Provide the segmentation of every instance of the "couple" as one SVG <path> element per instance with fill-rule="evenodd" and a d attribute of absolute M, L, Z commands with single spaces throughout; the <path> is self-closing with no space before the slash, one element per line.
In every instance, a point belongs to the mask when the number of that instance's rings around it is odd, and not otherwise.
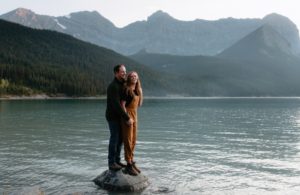
<path fill-rule="evenodd" d="M 138 75 L 136 72 L 130 72 L 127 76 L 125 65 L 121 64 L 114 67 L 114 80 L 110 84 L 107 89 L 107 98 L 106 119 L 108 122 L 110 133 L 109 145 L 108 150 L 108 165 L 110 170 L 119 170 L 125 167 L 126 172 L 131 175 L 138 175 L 140 171 L 133 160 L 134 151 L 136 142 L 137 128 L 137 108 L 142 105 L 143 97 L 142 90 Z M 124 143 L 124 150 L 125 158 L 127 165 L 123 164 L 120 157 L 122 143 Z"/>

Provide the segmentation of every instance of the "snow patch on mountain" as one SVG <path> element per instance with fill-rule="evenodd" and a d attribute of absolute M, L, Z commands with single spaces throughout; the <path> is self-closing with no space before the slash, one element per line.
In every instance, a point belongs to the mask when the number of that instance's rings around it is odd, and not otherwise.
<path fill-rule="evenodd" d="M 58 19 L 54 19 L 54 20 L 57 24 L 58 25 L 63 29 L 66 30 L 67 28 L 67 27 L 63 25 L 60 23 L 59 23 Z"/>

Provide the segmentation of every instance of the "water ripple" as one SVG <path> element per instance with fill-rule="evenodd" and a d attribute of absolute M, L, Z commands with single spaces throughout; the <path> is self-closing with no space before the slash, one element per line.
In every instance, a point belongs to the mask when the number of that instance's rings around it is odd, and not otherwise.
<path fill-rule="evenodd" d="M 221 99 L 214 99 L 146 100 L 139 113 L 140 120 L 135 159 L 145 175 L 149 177 L 151 184 L 142 194 L 271 194 L 297 194 L 300 190 L 300 129 L 300 99 Z M 12 101 L 0 102 L 6 108 L 0 114 L 0 126 L 1 130 L 0 139 L 0 192 L 8 189 L 34 185 L 39 185 L 49 194 L 70 194 L 77 191 L 104 194 L 108 194 L 94 185 L 91 180 L 107 168 L 107 151 L 109 131 L 104 117 L 105 101 L 99 101 L 65 100 L 63 101 Z"/>

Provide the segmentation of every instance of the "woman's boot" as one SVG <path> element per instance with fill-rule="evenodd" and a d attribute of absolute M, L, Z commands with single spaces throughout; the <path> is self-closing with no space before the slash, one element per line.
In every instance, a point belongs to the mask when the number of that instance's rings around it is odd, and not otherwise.
<path fill-rule="evenodd" d="M 132 163 L 132 167 L 139 173 L 141 173 L 141 170 L 136 166 L 136 162 L 133 161 Z"/>
<path fill-rule="evenodd" d="M 133 168 L 133 164 L 128 163 L 125 169 L 126 169 L 126 170 L 129 175 L 136 176 L 138 175 L 138 172 Z"/>

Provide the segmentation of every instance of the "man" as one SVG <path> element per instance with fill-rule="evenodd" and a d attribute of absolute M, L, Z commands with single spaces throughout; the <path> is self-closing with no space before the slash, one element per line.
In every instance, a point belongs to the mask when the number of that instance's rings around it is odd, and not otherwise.
<path fill-rule="evenodd" d="M 122 143 L 121 128 L 121 119 L 124 119 L 128 125 L 132 125 L 133 121 L 128 115 L 121 107 L 121 97 L 123 90 L 123 84 L 126 78 L 126 70 L 125 65 L 121 64 L 114 67 L 114 80 L 110 84 L 107 89 L 107 98 L 106 119 L 108 122 L 110 133 L 109 145 L 108 150 L 108 165 L 110 170 L 117 170 L 127 166 L 121 162 L 120 156 Z"/>

